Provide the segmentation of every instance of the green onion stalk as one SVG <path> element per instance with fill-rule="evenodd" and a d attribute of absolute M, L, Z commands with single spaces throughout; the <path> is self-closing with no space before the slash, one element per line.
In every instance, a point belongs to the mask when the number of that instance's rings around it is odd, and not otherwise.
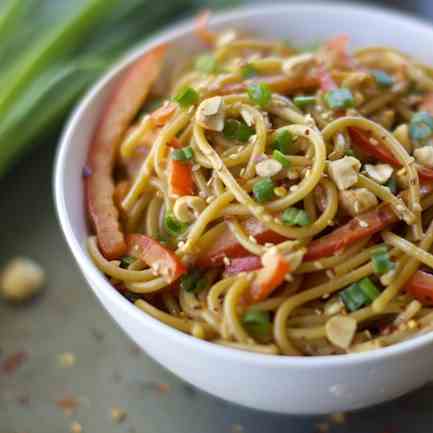
<path fill-rule="evenodd" d="M 31 147 L 56 133 L 75 102 L 102 73 L 127 50 L 144 40 L 149 34 L 174 19 L 195 12 L 201 5 L 195 0 L 168 0 L 159 4 L 148 0 L 76 0 L 69 2 L 54 0 L 4 0 L 0 5 L 0 94 L 0 178 L 13 167 L 13 163 L 26 154 Z M 223 1 L 213 0 L 207 5 L 214 8 L 228 5 Z"/>

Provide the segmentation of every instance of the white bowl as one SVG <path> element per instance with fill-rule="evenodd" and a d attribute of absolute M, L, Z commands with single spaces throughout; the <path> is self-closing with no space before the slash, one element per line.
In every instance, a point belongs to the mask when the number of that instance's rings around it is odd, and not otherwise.
<path fill-rule="evenodd" d="M 175 374 L 201 389 L 229 401 L 262 410 L 294 414 L 314 414 L 357 409 L 395 398 L 428 382 L 433 375 L 433 333 L 391 347 L 363 354 L 328 357 L 281 357 L 247 353 L 201 341 L 169 327 L 142 312 L 117 292 L 94 265 L 86 252 L 85 243 L 89 233 L 86 223 L 83 193 L 82 174 L 91 137 L 103 105 L 115 82 L 128 64 L 154 45 L 167 41 L 182 49 L 191 50 L 198 46 L 192 31 L 192 22 L 187 22 L 160 33 L 128 56 L 97 83 L 77 107 L 68 124 L 61 141 L 56 162 L 54 183 L 56 204 L 60 222 L 68 244 L 80 268 L 96 295 L 115 320 L 135 342 L 153 358 Z M 211 23 L 215 28 L 234 27 L 252 30 L 263 36 L 277 37 L 306 45 L 342 32 L 350 34 L 354 46 L 377 45 L 395 46 L 426 62 L 431 61 L 431 48 L 433 44 L 433 29 L 424 23 L 402 15 L 372 8 L 334 4 L 303 4 L 264 6 L 245 8 L 215 16 Z"/>

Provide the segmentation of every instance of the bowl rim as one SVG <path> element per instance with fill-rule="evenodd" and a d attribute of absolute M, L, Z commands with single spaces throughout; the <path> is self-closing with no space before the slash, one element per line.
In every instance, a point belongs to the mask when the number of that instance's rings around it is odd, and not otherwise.
<path fill-rule="evenodd" d="M 73 110 L 65 125 L 59 141 L 54 161 L 53 189 L 56 214 L 66 242 L 79 268 L 88 280 L 94 294 L 93 284 L 105 290 L 104 295 L 110 303 L 115 303 L 124 313 L 144 327 L 149 327 L 163 337 L 172 339 L 192 350 L 200 350 L 210 355 L 230 360 L 277 368 L 284 367 L 314 368 L 321 367 L 337 367 L 376 362 L 380 360 L 395 358 L 433 343 L 433 332 L 383 348 L 363 353 L 326 356 L 286 356 L 270 355 L 244 351 L 198 339 L 169 326 L 142 311 L 113 288 L 102 272 L 94 265 L 84 246 L 79 242 L 67 211 L 66 200 L 63 188 L 64 182 L 64 168 L 67 163 L 68 150 L 83 112 L 91 102 L 117 74 L 141 55 L 158 44 L 169 41 L 174 41 L 179 37 L 192 32 L 194 19 L 190 18 L 165 27 L 154 35 L 128 52 L 97 81 L 86 93 Z M 433 34 L 433 27 L 424 19 L 408 14 L 373 5 L 351 4 L 343 4 L 336 1 L 314 2 L 309 0 L 301 2 L 297 1 L 289 4 L 278 3 L 269 5 L 248 5 L 216 13 L 211 17 L 210 25 L 220 25 L 240 18 L 246 19 L 259 14 L 274 14 L 304 10 L 313 12 L 320 15 L 320 10 L 350 13 L 366 13 L 398 20 L 407 26 L 411 26 Z"/>

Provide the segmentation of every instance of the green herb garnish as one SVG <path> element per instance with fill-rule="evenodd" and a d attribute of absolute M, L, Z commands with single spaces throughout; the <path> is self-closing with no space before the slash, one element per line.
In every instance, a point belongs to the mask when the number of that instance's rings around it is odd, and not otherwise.
<path fill-rule="evenodd" d="M 283 212 L 282 217 L 283 224 L 290 225 L 305 226 L 311 223 L 311 221 L 308 215 L 305 210 L 298 209 L 294 207 L 290 207 Z"/>
<path fill-rule="evenodd" d="M 266 107 L 270 102 L 272 98 L 272 94 L 267 84 L 263 83 L 255 83 L 248 86 L 247 91 L 249 97 L 251 101 L 258 105 L 262 108 Z"/>
<path fill-rule="evenodd" d="M 197 92 L 197 91 L 190 87 L 183 87 L 185 88 L 181 89 L 175 97 L 175 101 L 178 102 L 181 107 L 186 108 L 190 107 L 192 105 L 196 104 L 199 100 L 199 96 Z"/>
<path fill-rule="evenodd" d="M 338 88 L 338 89 L 327 91 L 324 96 L 324 99 L 327 105 L 331 109 L 341 109 L 350 108 L 354 106 L 354 101 L 353 96 L 350 90 L 346 88 Z"/>
<path fill-rule="evenodd" d="M 264 178 L 254 184 L 253 189 L 253 193 L 256 200 L 260 203 L 264 203 L 269 201 L 273 199 L 274 195 L 273 191 L 275 186 L 273 181 L 269 178 Z"/>
<path fill-rule="evenodd" d="M 238 140 L 242 142 L 247 142 L 250 137 L 255 134 L 255 129 L 238 120 L 234 119 L 227 119 L 224 125 L 223 134 L 226 138 Z"/>
<path fill-rule="evenodd" d="M 185 148 L 178 149 L 174 149 L 171 154 L 173 160 L 182 161 L 189 161 L 193 159 L 193 151 L 191 147 L 183 147 Z"/>

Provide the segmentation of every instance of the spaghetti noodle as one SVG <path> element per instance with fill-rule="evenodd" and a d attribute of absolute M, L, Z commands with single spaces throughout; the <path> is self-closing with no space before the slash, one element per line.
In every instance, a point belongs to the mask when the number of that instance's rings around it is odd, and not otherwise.
<path fill-rule="evenodd" d="M 98 126 L 88 161 L 90 174 L 85 179 L 90 218 L 95 231 L 88 241 L 89 252 L 97 267 L 112 281 L 114 286 L 144 312 L 181 331 L 232 348 L 274 355 L 312 355 L 356 353 L 383 347 L 429 331 L 433 326 L 433 92 L 432 69 L 391 48 L 373 47 L 349 53 L 346 35 L 334 37 L 309 54 L 300 52 L 280 42 L 245 37 L 235 32 L 211 33 L 201 18 L 197 33 L 209 47 L 209 51 L 195 58 L 183 73 L 163 95 L 158 91 L 167 47 L 157 47 L 130 67 L 115 89 Z"/>

